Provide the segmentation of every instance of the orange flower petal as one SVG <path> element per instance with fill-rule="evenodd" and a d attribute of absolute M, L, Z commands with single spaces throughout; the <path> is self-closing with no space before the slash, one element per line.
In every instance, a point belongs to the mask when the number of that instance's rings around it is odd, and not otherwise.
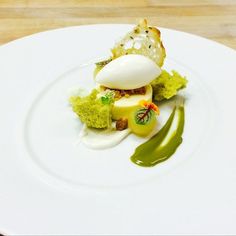
<path fill-rule="evenodd" d="M 142 100 L 139 102 L 139 106 L 140 105 L 149 109 L 151 109 L 159 115 L 160 113 L 158 106 L 157 107 L 154 103 L 145 101 L 146 100 Z"/>

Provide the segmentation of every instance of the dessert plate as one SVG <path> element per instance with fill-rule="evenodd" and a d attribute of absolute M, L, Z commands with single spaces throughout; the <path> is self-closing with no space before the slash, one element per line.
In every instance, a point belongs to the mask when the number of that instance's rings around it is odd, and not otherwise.
<path fill-rule="evenodd" d="M 88 89 L 94 87 L 93 76 L 94 63 L 109 56 L 109 51 L 117 40 L 134 26 L 128 25 L 108 24 L 71 27 L 40 33 L 14 41 L 0 47 L 0 92 L 1 96 L 0 139 L 0 233 L 8 235 L 57 234 L 63 235 L 78 234 L 236 234 L 235 220 L 236 216 L 236 157 L 234 145 L 236 128 L 235 93 L 236 82 L 235 77 L 236 51 L 212 41 L 191 34 L 163 28 L 160 29 L 167 56 L 164 66 L 167 70 L 176 70 L 187 77 L 189 82 L 187 88 L 178 96 L 185 99 L 185 110 L 186 118 L 183 142 L 174 155 L 167 161 L 151 168 L 138 167 L 130 161 L 130 157 L 138 145 L 145 140 L 131 135 L 114 148 L 103 150 L 90 150 L 77 141 L 82 126 L 69 107 L 68 100 L 70 88 L 82 87 Z M 177 98 L 160 104 L 161 114 L 159 120 L 158 129 L 164 124 Z"/>

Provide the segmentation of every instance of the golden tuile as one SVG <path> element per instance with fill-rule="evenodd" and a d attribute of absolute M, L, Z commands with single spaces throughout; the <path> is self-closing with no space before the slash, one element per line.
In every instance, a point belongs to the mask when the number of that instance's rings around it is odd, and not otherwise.
<path fill-rule="evenodd" d="M 161 34 L 159 30 L 157 28 L 153 27 L 149 27 L 146 19 L 142 19 L 136 27 L 132 31 L 128 33 L 118 42 L 117 42 L 112 50 L 112 59 L 114 59 L 124 55 L 131 54 L 138 54 L 146 56 L 153 60 L 157 65 L 161 67 L 163 65 L 166 54 L 165 49 L 162 43 L 161 38 Z"/>

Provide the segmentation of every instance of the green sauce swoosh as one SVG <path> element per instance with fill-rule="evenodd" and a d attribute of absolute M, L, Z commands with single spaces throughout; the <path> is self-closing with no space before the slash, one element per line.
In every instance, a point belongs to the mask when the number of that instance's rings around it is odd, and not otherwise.
<path fill-rule="evenodd" d="M 166 160 L 173 155 L 178 147 L 182 142 L 182 136 L 184 128 L 185 118 L 184 105 L 175 106 L 170 116 L 165 124 L 159 132 L 158 132 L 151 138 L 147 141 L 136 148 L 134 153 L 131 157 L 131 161 L 140 166 L 146 167 L 150 167 L 155 165 Z"/>

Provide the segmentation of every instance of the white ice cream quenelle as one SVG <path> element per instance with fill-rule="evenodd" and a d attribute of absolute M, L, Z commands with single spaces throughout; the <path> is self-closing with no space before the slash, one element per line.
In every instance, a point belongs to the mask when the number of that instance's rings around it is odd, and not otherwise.
<path fill-rule="evenodd" d="M 101 69 L 101 71 L 97 75 L 95 79 L 97 83 L 106 87 L 116 89 L 122 89 L 126 90 L 139 88 L 144 86 L 148 84 L 157 77 L 161 74 L 161 70 L 152 60 L 147 57 L 141 55 L 131 54 L 129 55 L 122 56 L 112 61 Z"/>

